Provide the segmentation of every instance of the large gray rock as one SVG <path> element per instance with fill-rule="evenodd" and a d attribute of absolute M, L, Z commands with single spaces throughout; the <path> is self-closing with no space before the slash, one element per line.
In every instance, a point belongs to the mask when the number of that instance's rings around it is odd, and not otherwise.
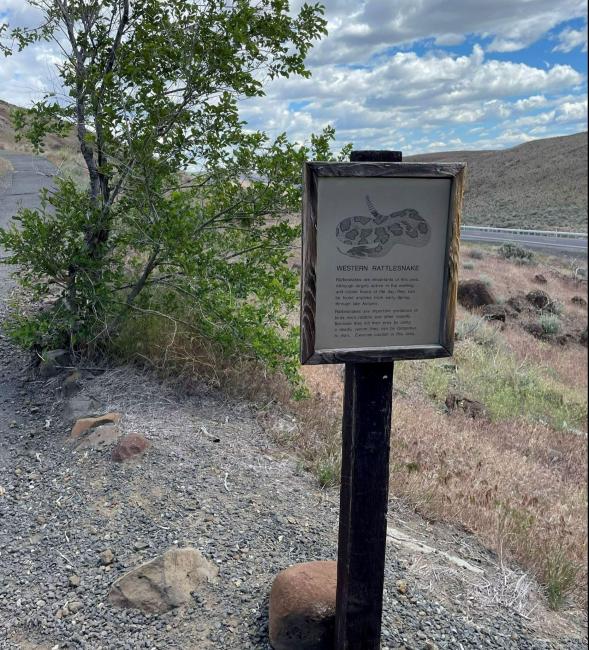
<path fill-rule="evenodd" d="M 334 645 L 335 607 L 336 596 L 337 566 L 335 561 L 317 561 L 292 566 L 279 573 L 272 584 L 269 607 L 269 627 L 270 641 L 274 650 L 332 650 Z"/>
<path fill-rule="evenodd" d="M 64 413 L 64 418 L 66 421 L 73 422 L 81 418 L 97 416 L 104 411 L 104 405 L 103 405 L 93 398 L 82 395 L 78 395 L 69 399 L 65 404 Z"/>
<path fill-rule="evenodd" d="M 134 608 L 151 613 L 162 613 L 187 603 L 190 599 L 192 594 L 198 587 L 215 578 L 218 574 L 218 568 L 202 556 L 197 549 L 189 548 L 171 549 L 154 559 L 143 564 L 116 580 L 111 589 L 109 597 L 110 602 L 118 607 Z"/>

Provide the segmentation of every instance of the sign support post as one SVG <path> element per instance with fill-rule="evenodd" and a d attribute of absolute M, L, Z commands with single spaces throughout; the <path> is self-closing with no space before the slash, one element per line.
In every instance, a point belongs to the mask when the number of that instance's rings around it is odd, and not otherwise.
<path fill-rule="evenodd" d="M 394 361 L 386 363 L 345 363 L 344 405 L 342 429 L 342 453 L 335 636 L 335 650 L 376 650 L 380 648 L 388 501 L 390 439 Z M 351 154 L 351 162 L 401 162 L 401 152 L 368 152 L 358 151 Z"/>
<path fill-rule="evenodd" d="M 345 363 L 344 407 L 342 429 L 342 461 L 335 629 L 335 650 L 378 650 L 380 646 L 386 543 L 393 377 L 395 360 L 444 358 L 453 354 L 458 277 L 460 221 L 465 171 L 465 163 L 403 163 L 401 151 L 354 151 L 349 162 L 307 162 L 304 167 L 303 234 L 301 300 L 301 364 Z"/>

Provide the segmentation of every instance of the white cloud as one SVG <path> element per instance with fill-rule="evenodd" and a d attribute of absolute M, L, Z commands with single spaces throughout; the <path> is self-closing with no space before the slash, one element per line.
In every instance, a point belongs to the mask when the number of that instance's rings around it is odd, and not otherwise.
<path fill-rule="evenodd" d="M 587 16 L 587 8 L 584 0 L 497 0 L 490 2 L 467 0 L 365 0 L 324 0 L 330 35 L 311 53 L 311 60 L 316 63 L 355 61 L 364 61 L 387 48 L 410 45 L 423 39 L 433 39 L 437 45 L 457 45 L 467 35 L 491 39 L 490 51 L 510 52 L 527 47 L 564 21 Z M 297 7 L 305 0 L 298 0 Z"/>
<path fill-rule="evenodd" d="M 558 45 L 553 48 L 553 51 L 567 53 L 578 47 L 584 52 L 587 52 L 587 43 L 588 39 L 587 22 L 581 30 L 575 30 L 571 28 L 567 28 L 563 30 L 558 34 L 557 38 L 559 42 Z"/>

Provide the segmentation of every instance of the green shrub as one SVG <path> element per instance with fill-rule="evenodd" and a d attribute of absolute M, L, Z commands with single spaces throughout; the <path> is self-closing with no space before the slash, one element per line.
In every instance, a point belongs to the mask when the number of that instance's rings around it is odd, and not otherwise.
<path fill-rule="evenodd" d="M 574 587 L 578 573 L 578 567 L 573 564 L 566 556 L 563 552 L 556 550 L 546 557 L 543 569 L 543 581 L 545 585 L 547 598 L 551 609 L 559 609 L 564 604 L 566 597 Z"/>
<path fill-rule="evenodd" d="M 498 251 L 499 255 L 505 259 L 509 259 L 526 263 L 530 263 L 534 258 L 534 253 L 531 251 L 524 248 L 513 242 L 507 242 L 499 247 Z"/>
<path fill-rule="evenodd" d="M 493 283 L 492 279 L 487 275 L 483 274 L 479 275 L 479 280 L 489 288 L 491 288 Z"/>
<path fill-rule="evenodd" d="M 484 257 L 484 253 L 482 250 L 478 249 L 472 249 L 468 251 L 468 256 L 476 260 L 482 260 Z"/>
<path fill-rule="evenodd" d="M 458 339 L 464 341 L 471 340 L 484 347 L 491 348 L 495 348 L 499 345 L 500 339 L 500 335 L 496 328 L 489 324 L 487 320 L 483 317 L 472 314 L 463 319 L 458 321 L 456 325 L 456 334 Z"/>
<path fill-rule="evenodd" d="M 551 336 L 555 335 L 559 333 L 561 329 L 561 322 L 559 318 L 556 314 L 547 313 L 540 316 L 539 322 L 544 334 Z"/>

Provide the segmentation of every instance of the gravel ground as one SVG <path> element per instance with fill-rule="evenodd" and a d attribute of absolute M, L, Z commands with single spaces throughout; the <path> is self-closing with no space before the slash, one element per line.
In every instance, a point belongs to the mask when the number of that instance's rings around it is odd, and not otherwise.
<path fill-rule="evenodd" d="M 336 557 L 337 525 L 337 491 L 318 491 L 311 477 L 300 471 L 297 462 L 269 443 L 249 405 L 229 400 L 210 390 L 183 400 L 147 375 L 125 368 L 85 377 L 84 392 L 123 414 L 122 430 L 144 434 L 153 444 L 139 464 L 115 464 L 106 451 L 88 450 L 77 452 L 65 443 L 68 428 L 61 420 L 62 405 L 56 398 L 58 380 L 29 380 L 23 359 L 3 337 L 0 342 L 2 377 L 0 477 L 4 493 L 0 500 L 0 630 L 0 648 L 140 648 L 267 649 L 267 601 L 271 581 L 278 571 L 293 563 Z M 458 602 L 442 604 L 417 587 L 407 564 L 391 546 L 387 560 L 383 648 L 583 648 L 584 642 L 536 639 L 518 613 L 496 606 L 474 615 Z M 107 601 L 108 588 L 120 574 L 175 545 L 197 547 L 220 567 L 219 580 L 201 591 L 188 606 L 166 615 L 150 615 L 113 608 Z M 101 566 L 99 554 L 106 549 L 112 549 L 116 561 L 109 567 Z M 67 603 L 77 602 L 75 614 L 59 619 L 56 612 Z M 406 595 L 398 593 L 395 582 L 404 578 L 410 586 Z M 81 585 L 76 589 L 69 587 L 68 575 L 80 575 Z"/>

